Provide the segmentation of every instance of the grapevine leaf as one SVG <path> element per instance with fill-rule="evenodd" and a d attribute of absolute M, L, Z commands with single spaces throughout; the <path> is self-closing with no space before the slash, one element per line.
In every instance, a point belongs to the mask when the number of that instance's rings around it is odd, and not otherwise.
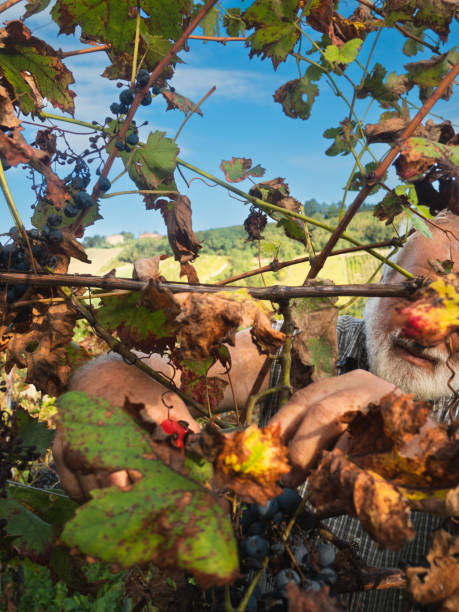
<path fill-rule="evenodd" d="M 180 381 L 180 389 L 192 397 L 202 405 L 209 405 L 211 410 L 215 409 L 222 400 L 228 382 L 217 376 L 208 376 L 208 372 L 211 366 L 216 362 L 216 358 L 212 356 L 200 361 L 195 361 L 183 359 L 180 350 L 176 350 L 173 355 L 175 366 L 179 369 L 181 374 Z"/>
<path fill-rule="evenodd" d="M 34 447 L 41 456 L 47 451 L 50 446 L 54 436 L 54 430 L 48 429 L 45 421 L 41 421 L 31 416 L 23 407 L 19 406 L 14 411 L 15 426 L 18 435 L 22 440 L 23 447 Z"/>
<path fill-rule="evenodd" d="M 23 128 L 18 127 L 13 129 L 12 133 L 8 136 L 2 131 L 0 131 L 0 153 L 8 165 L 15 166 L 21 163 L 25 163 L 31 166 L 45 177 L 46 181 L 46 196 L 56 207 L 61 208 L 70 197 L 67 193 L 64 183 L 51 169 L 48 164 L 49 160 L 46 152 L 33 148 L 26 142 L 21 133 Z"/>
<path fill-rule="evenodd" d="M 53 545 L 55 538 L 55 534 L 53 526 L 41 518 L 18 501 L 12 497 L 10 489 L 6 498 L 0 499 L 0 518 L 7 521 L 5 529 L 7 536 L 15 538 L 13 546 L 20 552 L 35 555 L 42 554 Z"/>
<path fill-rule="evenodd" d="M 120 156 L 128 170 L 129 176 L 135 183 L 139 189 L 156 189 L 162 184 L 168 183 L 173 179 L 173 175 L 176 165 L 176 159 L 179 152 L 179 148 L 171 138 L 165 137 L 165 132 L 156 131 L 150 133 L 145 144 L 138 145 L 134 154 L 125 152 L 125 151 L 120 152 Z"/>
<path fill-rule="evenodd" d="M 172 201 L 158 200 L 157 204 L 160 205 L 160 209 L 167 227 L 168 240 L 175 257 L 182 265 L 194 260 L 202 246 L 199 242 L 192 228 L 192 214 L 191 203 L 188 197 L 183 195 L 171 196 Z"/>
<path fill-rule="evenodd" d="M 387 71 L 380 63 L 376 63 L 371 73 L 366 75 L 362 85 L 357 90 L 357 98 L 364 98 L 370 95 L 376 99 L 384 109 L 392 106 L 399 99 L 401 95 L 408 91 L 414 85 L 406 75 L 398 75 L 395 73 L 390 73 L 384 81 Z"/>
<path fill-rule="evenodd" d="M 404 207 L 404 211 L 411 222 L 413 226 L 419 233 L 428 238 L 432 238 L 432 234 L 426 222 L 421 218 L 417 215 L 413 213 L 410 209 Z M 420 208 L 422 207 L 417 207 Z"/>
<path fill-rule="evenodd" d="M 203 447 L 211 454 L 216 451 L 214 466 L 219 483 L 224 487 L 229 487 L 245 501 L 255 502 L 265 505 L 267 501 L 281 492 L 277 482 L 284 475 L 290 471 L 287 448 L 281 440 L 279 424 L 272 424 L 259 429 L 255 424 L 232 434 L 223 434 L 213 427 L 209 425 L 204 433 L 204 442 Z"/>
<path fill-rule="evenodd" d="M 292 581 L 287 584 L 287 590 L 289 605 L 289 612 L 345 612 L 346 608 L 334 597 L 330 596 L 330 587 L 326 585 L 321 587 L 319 591 L 315 591 L 310 588 L 306 591 L 301 589 Z"/>
<path fill-rule="evenodd" d="M 293 22 L 296 16 L 297 0 L 283 0 L 276 2 L 274 11 L 272 0 L 255 0 L 241 16 L 248 28 L 254 28 L 255 32 L 249 36 L 246 45 L 250 47 L 250 57 L 261 54 L 262 60 L 270 56 L 275 70 L 281 62 L 285 61 L 293 49 L 300 36 L 299 32 Z"/>
<path fill-rule="evenodd" d="M 425 26 L 417 27 L 410 23 L 406 23 L 405 27 L 407 31 L 418 39 L 408 38 L 404 44 L 402 50 L 404 54 L 410 57 L 415 55 L 419 52 L 423 50 L 423 46 L 422 42 L 418 42 L 418 40 L 422 41 L 424 40 Z"/>
<path fill-rule="evenodd" d="M 204 36 L 214 37 L 220 35 L 219 26 L 219 20 L 220 12 L 218 8 L 214 6 L 207 13 L 204 17 L 199 24 L 203 32 Z"/>
<path fill-rule="evenodd" d="M 34 307 L 33 318 L 30 330 L 21 334 L 14 334 L 8 344 L 6 359 L 6 368 L 8 372 L 14 364 L 20 368 L 27 368 L 26 383 L 34 384 L 39 390 L 54 396 L 65 388 L 71 368 L 67 362 L 66 355 L 67 346 L 72 342 L 73 330 L 78 314 L 72 307 L 65 303 L 52 305 L 37 303 Z"/>
<path fill-rule="evenodd" d="M 128 348 L 135 348 L 146 353 L 154 351 L 163 353 L 166 348 L 171 347 L 175 344 L 175 330 L 173 325 L 169 322 L 168 313 L 161 309 L 153 311 L 139 304 L 140 294 L 134 291 L 131 295 L 109 298 L 104 298 L 102 302 L 103 306 L 97 310 L 97 319 L 101 326 L 111 331 L 117 331 L 120 338 Z"/>
<path fill-rule="evenodd" d="M 419 86 L 420 90 L 419 96 L 422 101 L 425 101 L 432 91 L 431 88 L 436 87 L 444 77 L 459 60 L 459 52 L 456 47 L 444 54 L 434 56 L 429 60 L 425 60 L 414 63 L 410 63 L 405 65 L 407 72 L 407 76 L 411 82 Z M 441 98 L 448 100 L 452 93 L 452 84 Z"/>
<path fill-rule="evenodd" d="M 170 91 L 166 89 L 162 89 L 161 92 L 163 96 L 167 102 L 167 110 L 178 109 L 182 111 L 186 116 L 196 105 L 190 100 L 184 96 L 174 91 L 175 92 Z M 195 112 L 201 116 L 203 116 L 202 111 L 198 108 Z"/>
<path fill-rule="evenodd" d="M 75 93 L 68 88 L 74 81 L 72 74 L 65 66 L 54 49 L 43 41 L 31 35 L 31 31 L 20 21 L 10 21 L 5 28 L 0 29 L 0 62 L 1 84 L 12 92 L 11 96 L 24 114 L 38 111 L 44 104 L 43 98 L 47 99 L 51 104 L 65 112 L 74 113 L 74 99 Z"/>
<path fill-rule="evenodd" d="M 69 520 L 73 517 L 78 504 L 66 496 L 55 494 L 46 490 L 41 490 L 34 487 L 22 487 L 11 485 L 7 485 L 8 497 L 23 505 L 27 509 L 43 521 L 57 527 L 63 526 Z"/>
<path fill-rule="evenodd" d="M 293 346 L 303 366 L 313 366 L 312 381 L 336 375 L 335 366 L 338 354 L 336 331 L 336 326 L 338 311 L 335 305 L 337 298 L 327 298 L 320 299 L 316 298 L 311 299 L 305 298 L 297 299 L 292 302 L 291 309 L 292 320 L 298 331 L 293 340 Z M 319 285 L 330 284 L 330 281 L 312 281 L 313 285 Z"/>
<path fill-rule="evenodd" d="M 356 38 L 345 43 L 340 47 L 334 45 L 330 45 L 325 48 L 324 55 L 325 59 L 331 63 L 346 64 L 352 63 L 357 56 L 360 50 L 363 40 Z"/>
<path fill-rule="evenodd" d="M 319 94 L 319 90 L 317 86 L 313 84 L 307 74 L 300 79 L 297 79 L 287 82 L 276 91 L 274 95 L 275 102 L 281 103 L 284 113 L 288 116 L 294 118 L 308 119 L 310 115 L 311 109 L 315 99 Z"/>
<path fill-rule="evenodd" d="M 443 42 L 447 41 L 449 33 L 449 27 L 457 8 L 455 3 L 448 0 L 429 0 L 429 3 L 422 0 L 415 0 L 408 2 L 405 0 L 387 0 L 384 5 L 385 21 L 387 25 L 391 26 L 398 22 L 412 24 L 417 27 L 422 27 L 431 29 L 438 34 Z"/>
<path fill-rule="evenodd" d="M 7 90 L 0 84 L 0 125 L 8 129 L 16 128 L 20 125 L 20 121 L 17 119 L 15 111 L 9 95 Z"/>
<path fill-rule="evenodd" d="M 380 220 L 386 220 L 386 225 L 390 224 L 394 221 L 395 217 L 402 213 L 407 205 L 409 204 L 407 197 L 404 195 L 398 195 L 392 192 L 388 192 L 378 204 L 374 208 L 373 215 Z"/>
<path fill-rule="evenodd" d="M 404 180 L 411 181 L 421 178 L 423 174 L 429 170 L 435 163 L 450 164 L 454 167 L 459 165 L 459 151 L 457 146 L 453 145 L 448 145 L 415 136 L 404 141 L 401 148 L 400 154 L 395 163 L 398 175 Z"/>
<path fill-rule="evenodd" d="M 284 334 L 273 329 L 270 322 L 269 316 L 262 304 L 258 304 L 255 300 L 251 299 L 247 292 L 241 292 L 239 301 L 234 292 L 228 293 L 222 292 L 218 294 L 205 294 L 179 293 L 174 296 L 176 300 L 180 305 L 181 311 L 175 320 L 179 327 L 178 335 L 183 359 L 194 360 L 205 359 L 215 352 L 222 343 L 226 342 L 233 343 L 235 334 L 240 327 L 251 327 L 252 337 L 260 349 L 273 351 L 281 345 L 285 338 Z"/>
<path fill-rule="evenodd" d="M 323 135 L 326 138 L 334 140 L 333 144 L 325 151 L 326 155 L 333 156 L 341 154 L 346 155 L 351 152 L 351 147 L 354 147 L 358 140 L 358 137 L 354 130 L 354 123 L 348 119 L 346 119 L 339 123 L 341 127 L 335 128 L 330 128 L 325 131 Z"/>
<path fill-rule="evenodd" d="M 422 341 L 424 345 L 429 344 L 433 345 L 440 341 L 453 331 L 459 329 L 459 283 L 457 274 L 452 273 L 445 276 L 440 276 L 421 291 L 421 295 L 419 299 L 402 310 L 400 315 L 407 318 L 402 329 L 402 333 L 411 338 Z"/>
<path fill-rule="evenodd" d="M 356 171 L 352 177 L 351 184 L 350 182 L 349 189 L 351 191 L 358 191 L 363 188 L 366 183 L 368 179 L 368 175 L 375 171 L 378 166 L 378 162 L 368 162 L 365 166 L 365 172 L 364 176 L 360 171 Z M 371 190 L 370 195 L 375 194 L 380 189 L 380 185 L 377 185 Z M 387 172 L 382 179 L 381 179 L 383 183 L 386 180 Z"/>
<path fill-rule="evenodd" d="M 25 7 L 26 11 L 24 14 L 22 19 L 25 19 L 33 15 L 41 12 L 47 8 L 51 0 L 30 0 Z"/>
<path fill-rule="evenodd" d="M 246 179 L 248 176 L 259 177 L 263 176 L 266 170 L 259 165 L 252 167 L 252 160 L 247 158 L 240 158 L 232 157 L 231 161 L 227 161 L 223 160 L 220 165 L 220 169 L 224 172 L 226 182 L 239 182 Z"/>
<path fill-rule="evenodd" d="M 122 468 L 139 470 L 143 477 L 125 492 L 114 487 L 92 491 L 92 500 L 78 510 L 74 519 L 67 523 L 61 537 L 70 546 L 76 546 L 84 553 L 108 562 L 115 562 L 123 567 L 149 562 L 164 567 L 173 567 L 192 572 L 201 585 L 205 587 L 231 581 L 234 577 L 238 564 L 236 547 L 230 524 L 214 497 L 197 483 L 173 470 L 156 458 L 146 432 L 136 425 L 126 413 L 101 399 L 90 399 L 85 393 L 69 392 L 59 399 L 60 423 L 70 447 L 80 454 L 84 463 L 94 468 L 113 470 Z"/>
<path fill-rule="evenodd" d="M 245 24 L 241 17 L 241 9 L 237 7 L 235 8 L 230 8 L 226 9 L 226 13 L 223 17 L 223 26 L 226 30 L 228 36 L 232 37 L 245 36 L 246 25 Z"/>
<path fill-rule="evenodd" d="M 416 536 L 411 524 L 409 506 L 395 486 L 391 485 L 376 473 L 360 469 L 337 449 L 331 452 L 324 452 L 322 459 L 317 469 L 312 472 L 309 481 L 313 494 L 314 507 L 320 512 L 332 503 L 344 513 L 356 516 L 360 519 L 362 526 L 381 547 L 397 550 Z"/>
<path fill-rule="evenodd" d="M 310 4 L 307 14 L 307 23 L 316 30 L 323 33 L 331 43 L 339 48 L 352 39 L 359 38 L 364 39 L 368 33 L 373 31 L 383 26 L 383 21 L 374 18 L 369 8 L 365 6 L 359 5 L 355 11 L 347 17 L 345 17 L 334 11 L 334 4 L 333 0 L 320 0 Z"/>
<path fill-rule="evenodd" d="M 46 225 L 48 216 L 52 214 L 56 214 L 57 211 L 55 206 L 45 200 L 39 200 L 35 207 L 31 220 L 33 226 L 41 230 L 45 224 Z M 91 225 L 96 221 L 102 218 L 99 213 L 99 203 L 95 202 L 89 209 L 86 210 L 86 213 L 82 223 L 83 227 Z M 62 215 L 61 227 L 70 227 L 75 220 L 76 219 Z"/>
<path fill-rule="evenodd" d="M 415 601 L 424 605 L 433 605 L 443 610 L 456 610 L 459 604 L 459 537 L 444 530 L 438 530 L 433 533 L 431 547 L 427 555 L 428 567 L 408 567 L 406 571 L 408 583 L 408 588 Z"/>

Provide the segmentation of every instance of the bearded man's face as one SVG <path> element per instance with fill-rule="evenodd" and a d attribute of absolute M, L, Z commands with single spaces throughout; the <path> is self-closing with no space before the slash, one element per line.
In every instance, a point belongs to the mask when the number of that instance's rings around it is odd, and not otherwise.
<path fill-rule="evenodd" d="M 426 346 L 403 336 L 401 332 L 404 321 L 399 311 L 407 304 L 406 300 L 399 298 L 370 298 L 367 303 L 364 313 L 370 371 L 379 377 L 395 385 L 406 393 L 413 393 L 417 399 L 434 400 L 451 395 L 453 389 L 459 388 L 459 345 L 457 334 L 453 334 L 447 343 L 443 341 L 434 346 Z M 432 269 L 427 261 L 451 259 L 455 262 L 454 271 L 459 272 L 459 242 L 454 232 L 447 233 L 434 229 L 432 239 L 414 235 L 403 249 L 397 263 L 414 275 L 427 277 L 432 275 Z M 384 277 L 384 282 L 399 282 L 404 279 L 400 274 L 391 272 Z M 454 231 L 458 231 L 459 221 L 454 220 Z"/>

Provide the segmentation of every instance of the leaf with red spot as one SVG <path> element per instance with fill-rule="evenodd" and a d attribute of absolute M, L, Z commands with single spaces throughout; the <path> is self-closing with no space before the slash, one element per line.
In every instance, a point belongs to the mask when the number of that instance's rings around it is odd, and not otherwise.
<path fill-rule="evenodd" d="M 220 169 L 224 172 L 226 181 L 235 183 L 236 182 L 240 182 L 244 180 L 249 176 L 260 177 L 264 175 L 265 169 L 259 165 L 252 167 L 252 160 L 248 158 L 242 158 L 232 157 L 231 161 L 227 161 L 223 160 L 220 165 Z"/>
<path fill-rule="evenodd" d="M 67 522 L 62 533 L 62 540 L 68 545 L 91 557 L 123 567 L 130 567 L 152 562 L 159 567 L 171 567 L 192 573 L 203 588 L 233 581 L 238 570 L 237 548 L 230 524 L 216 497 L 198 482 L 176 471 L 164 463 L 158 455 L 148 433 L 140 427 L 128 413 L 119 407 L 113 407 L 105 400 L 92 398 L 81 392 L 69 392 L 59 398 L 59 425 L 68 444 L 88 469 L 114 471 L 121 469 L 137 470 L 142 477 L 127 490 L 121 490 L 114 486 L 92 491 L 90 501 L 79 508 L 73 519 Z"/>

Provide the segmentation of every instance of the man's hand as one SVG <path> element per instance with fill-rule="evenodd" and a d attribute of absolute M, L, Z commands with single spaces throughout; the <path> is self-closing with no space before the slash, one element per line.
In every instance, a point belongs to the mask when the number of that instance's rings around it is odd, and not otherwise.
<path fill-rule="evenodd" d="M 105 399 L 114 407 L 121 407 L 127 398 L 130 402 L 144 404 L 148 418 L 159 424 L 168 418 L 186 421 L 193 432 L 199 432 L 200 428 L 179 396 L 170 391 L 138 369 L 125 363 L 115 356 L 105 356 L 95 360 L 78 370 L 69 386 L 69 391 L 83 391 L 92 397 Z M 62 432 L 58 430 L 53 445 L 53 453 L 56 466 L 63 487 L 71 497 L 80 502 L 89 500 L 91 489 L 115 485 L 123 489 L 129 488 L 141 475 L 131 470 L 122 470 L 110 473 L 101 471 L 85 473 L 78 469 L 76 462 Z M 164 362 L 163 367 L 158 361 L 155 368 L 167 374 L 166 370 L 169 366 Z"/>
<path fill-rule="evenodd" d="M 275 414 L 269 423 L 280 423 L 282 439 L 289 447 L 290 460 L 293 466 L 291 471 L 282 481 L 287 485 L 293 487 L 303 483 L 313 466 L 320 452 L 333 446 L 338 439 L 345 431 L 348 426 L 339 419 L 348 412 L 355 412 L 365 408 L 370 403 L 377 403 L 385 394 L 399 390 L 393 385 L 364 370 L 355 370 L 346 374 L 314 383 L 296 392 L 286 404 Z"/>

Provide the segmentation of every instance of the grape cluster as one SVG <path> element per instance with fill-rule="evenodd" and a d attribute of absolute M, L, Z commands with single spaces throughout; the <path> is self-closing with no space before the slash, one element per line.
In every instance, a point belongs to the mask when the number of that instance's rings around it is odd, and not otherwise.
<path fill-rule="evenodd" d="M 252 206 L 250 212 L 248 216 L 244 222 L 244 228 L 247 232 L 249 241 L 258 240 L 263 238 L 261 234 L 263 231 L 267 223 L 267 216 L 263 213 L 259 211 Z"/>
<path fill-rule="evenodd" d="M 52 248 L 62 240 L 62 232 L 55 227 L 60 221 L 60 215 L 49 215 L 47 223 L 41 230 L 35 229 L 26 230 L 28 245 L 19 233 L 16 227 L 10 228 L 9 235 L 13 240 L 11 244 L 0 245 L 0 271 L 7 272 L 18 272 L 23 273 L 34 272 L 31 261 L 31 254 L 36 266 L 42 266 L 46 268 L 56 268 L 59 259 L 52 253 Z M 0 284 L 0 302 L 12 303 L 22 298 L 29 287 L 25 284 L 18 284 L 10 285 Z M 31 308 L 27 307 L 18 313 L 23 317 L 30 314 Z"/>
<path fill-rule="evenodd" d="M 315 523 L 314 516 L 306 510 L 300 511 L 286 541 L 283 534 L 301 502 L 301 496 L 294 489 L 284 488 L 280 495 L 272 499 L 264 506 L 249 504 L 241 513 L 237 531 L 241 535 L 238 542 L 241 571 L 244 576 L 231 589 L 230 593 L 233 606 L 239 606 L 256 572 L 264 566 L 265 557 L 269 557 L 269 562 L 260 581 L 252 592 L 246 608 L 246 612 L 288 612 L 287 587 L 291 581 L 306 591 L 319 591 L 325 584 L 332 589 L 337 579 L 336 571 L 331 567 L 335 559 L 335 549 L 333 545 L 317 538 L 314 531 Z M 222 589 L 212 589 L 206 593 L 206 599 L 213 612 L 224 610 L 224 593 Z"/>
<path fill-rule="evenodd" d="M 5 491 L 6 482 L 11 476 L 11 471 L 13 467 L 23 471 L 29 463 L 38 459 L 39 455 L 35 446 L 25 446 L 23 441 L 17 433 L 14 417 L 15 416 L 4 410 L 0 412 L 0 493 Z"/>

